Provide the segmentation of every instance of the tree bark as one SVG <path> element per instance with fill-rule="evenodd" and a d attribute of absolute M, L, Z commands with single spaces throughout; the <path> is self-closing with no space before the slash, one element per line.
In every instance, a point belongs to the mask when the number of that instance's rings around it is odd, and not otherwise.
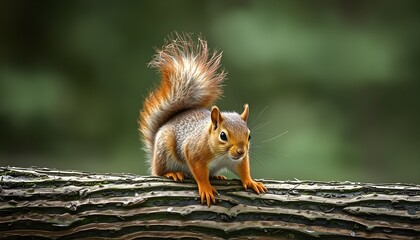
<path fill-rule="evenodd" d="M 317 239 L 420 239 L 420 186 L 412 184 L 378 184 L 342 182 L 286 181 L 262 180 L 269 189 L 267 193 L 258 195 L 251 191 L 243 189 L 239 180 L 212 180 L 220 195 L 217 196 L 218 203 L 209 207 L 201 205 L 196 184 L 190 178 L 181 183 L 160 177 L 125 174 L 101 174 L 71 171 L 61 171 L 42 168 L 30 168 L 0 167 L 0 238 L 32 237 L 38 239 L 133 239 L 138 238 L 241 239 L 246 238 Z"/>

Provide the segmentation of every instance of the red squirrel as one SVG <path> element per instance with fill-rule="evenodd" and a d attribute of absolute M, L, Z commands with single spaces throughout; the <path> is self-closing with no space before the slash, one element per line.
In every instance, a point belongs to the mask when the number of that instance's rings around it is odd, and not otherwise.
<path fill-rule="evenodd" d="M 219 71 L 222 54 L 215 51 L 210 53 L 205 40 L 198 38 L 197 42 L 193 41 L 190 35 L 185 34 L 181 35 L 176 34 L 155 54 L 149 66 L 159 69 L 161 77 L 160 85 L 146 98 L 143 108 L 140 112 L 139 130 L 143 137 L 146 152 L 150 162 L 152 174 L 171 178 L 176 181 L 181 181 L 191 174 L 197 183 L 201 202 L 210 206 L 210 202 L 216 203 L 214 194 L 218 192 L 211 184 L 209 178 L 225 179 L 227 178 L 219 174 L 220 170 L 227 168 L 239 176 L 245 189 L 252 188 L 257 194 L 266 192 L 267 188 L 260 182 L 256 182 L 251 178 L 249 160 L 250 131 L 247 126 L 247 120 L 249 113 L 248 103 L 244 105 L 244 111 L 240 114 L 233 112 L 221 112 L 217 106 L 213 106 L 211 110 L 207 110 L 222 93 L 222 84 L 226 75 L 223 70 Z"/>

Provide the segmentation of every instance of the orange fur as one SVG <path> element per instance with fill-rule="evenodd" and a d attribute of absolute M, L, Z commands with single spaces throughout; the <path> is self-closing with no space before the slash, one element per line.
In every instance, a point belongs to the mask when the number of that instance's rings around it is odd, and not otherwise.
<path fill-rule="evenodd" d="M 185 149 L 185 154 L 187 162 L 193 176 L 197 183 L 199 191 L 202 205 L 205 199 L 207 204 L 210 207 L 210 201 L 216 204 L 214 193 L 217 193 L 216 189 L 211 186 L 209 179 L 209 173 L 208 164 L 212 159 L 210 151 L 203 152 L 201 157 L 198 157 L 198 152 L 194 151 L 194 152 L 189 149 Z"/>

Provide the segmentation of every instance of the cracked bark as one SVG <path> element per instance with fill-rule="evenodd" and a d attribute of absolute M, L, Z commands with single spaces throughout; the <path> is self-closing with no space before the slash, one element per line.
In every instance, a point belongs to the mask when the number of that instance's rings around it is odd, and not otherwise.
<path fill-rule="evenodd" d="M 181 183 L 158 177 L 123 174 L 101 174 L 71 171 L 61 171 L 42 168 L 28 168 L 0 167 L 0 238 L 10 238 L 31 237 L 39 239 L 126 239 L 145 238 L 240 239 L 244 238 L 321 239 L 420 239 L 420 185 L 408 184 L 378 184 L 343 182 L 286 181 L 262 180 L 269 189 L 268 193 L 260 195 L 243 190 L 238 180 L 212 180 L 212 184 L 219 190 L 218 203 L 209 208 L 200 204 L 196 185 L 190 178 Z"/>

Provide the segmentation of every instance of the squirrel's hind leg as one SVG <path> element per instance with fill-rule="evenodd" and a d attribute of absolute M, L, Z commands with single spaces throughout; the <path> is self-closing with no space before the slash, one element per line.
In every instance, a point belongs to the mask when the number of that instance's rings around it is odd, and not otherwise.
<path fill-rule="evenodd" d="M 156 135 L 152 163 L 152 174 L 155 175 L 162 176 L 173 179 L 175 181 L 183 181 L 188 176 L 185 170 L 189 168 L 188 167 L 185 162 L 183 162 L 177 157 L 176 152 L 176 141 L 174 136 L 174 130 L 169 126 L 163 126 Z"/>

